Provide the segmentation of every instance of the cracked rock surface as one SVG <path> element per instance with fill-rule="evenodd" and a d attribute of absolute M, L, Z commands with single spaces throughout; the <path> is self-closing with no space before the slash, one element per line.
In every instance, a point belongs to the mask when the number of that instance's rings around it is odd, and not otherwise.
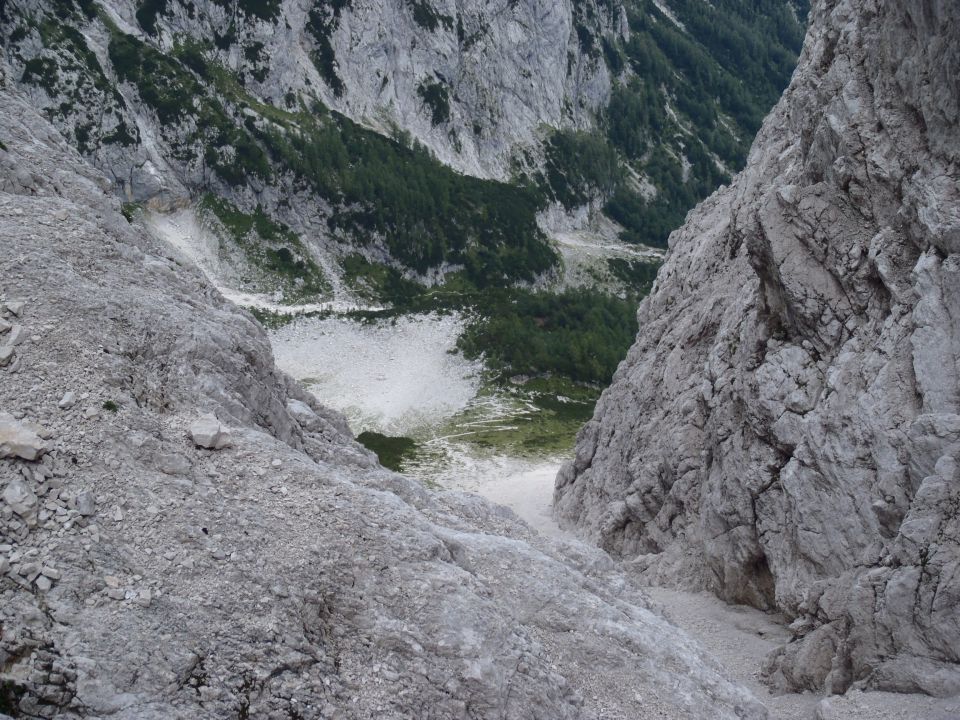
<path fill-rule="evenodd" d="M 711 590 L 726 600 L 784 611 L 796 638 L 769 657 L 767 678 L 775 687 L 841 692 L 852 686 L 948 695 L 960 692 L 960 514 L 960 323 L 960 108 L 960 5 L 932 0 L 898 3 L 869 0 L 822 0 L 814 4 L 806 45 L 790 86 L 765 123 L 739 178 L 697 207 L 671 239 L 670 255 L 651 294 L 640 307 L 638 339 L 578 440 L 576 459 L 560 470 L 555 489 L 556 515 L 613 553 L 628 558 L 653 583 Z"/>
<path fill-rule="evenodd" d="M 124 219 L 106 179 L 84 162 L 6 81 L 0 64 L 0 299 L 4 321 L 24 327 L 13 361 L 0 370 L 2 432 L 43 440 L 43 454 L 0 457 L 0 716 L 134 719 L 257 718 L 420 719 L 765 718 L 765 709 L 684 634 L 647 609 L 647 601 L 606 555 L 593 547 L 541 539 L 506 509 L 465 493 L 431 493 L 415 482 L 382 469 L 350 436 L 346 423 L 275 368 L 267 336 L 248 314 L 226 301 L 197 270 L 179 264 L 176 253 Z M 229 427 L 230 445 L 216 442 Z"/>

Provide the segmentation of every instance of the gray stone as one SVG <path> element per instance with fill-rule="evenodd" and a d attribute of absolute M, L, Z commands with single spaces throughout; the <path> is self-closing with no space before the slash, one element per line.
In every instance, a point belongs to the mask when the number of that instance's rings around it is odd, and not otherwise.
<path fill-rule="evenodd" d="M 6 366 L 10 363 L 14 356 L 15 352 L 14 348 L 11 346 L 5 345 L 0 347 L 0 367 Z"/>
<path fill-rule="evenodd" d="M 171 475 L 186 475 L 190 472 L 192 465 L 189 458 L 179 453 L 163 453 L 158 455 L 156 460 L 157 466 L 162 472 Z"/>
<path fill-rule="evenodd" d="M 43 566 L 40 571 L 42 575 L 53 580 L 58 580 L 62 578 L 62 573 L 58 570 L 52 567 L 48 566 Z"/>
<path fill-rule="evenodd" d="M 25 301 L 9 301 L 3 304 L 9 312 L 18 317 L 22 317 L 25 307 Z"/>
<path fill-rule="evenodd" d="M 221 449 L 231 444 L 231 437 L 229 431 L 224 428 L 213 414 L 207 414 L 195 420 L 190 426 L 189 431 L 192 440 L 199 447 L 211 449 Z"/>
<path fill-rule="evenodd" d="M 32 512 L 38 506 L 38 498 L 32 489 L 21 478 L 14 478 L 7 485 L 2 494 L 2 498 L 17 515 L 24 516 Z"/>
<path fill-rule="evenodd" d="M 68 409 L 74 406 L 77 401 L 77 397 L 75 392 L 71 391 L 67 391 L 58 403 L 58 407 L 61 409 Z"/>
<path fill-rule="evenodd" d="M 0 413 L 0 458 L 15 457 L 31 461 L 35 460 L 47 450 L 47 446 L 45 442 L 30 424 L 17 420 L 13 416 L 6 413 Z"/>
<path fill-rule="evenodd" d="M 26 341 L 27 338 L 26 333 L 22 325 L 14 324 L 10 331 L 6 335 L 4 339 L 5 341 L 5 345 L 12 347 L 19 345 Z"/>
<path fill-rule="evenodd" d="M 75 501 L 76 503 L 76 509 L 80 514 L 81 516 L 88 517 L 93 516 L 96 512 L 96 504 L 94 496 L 91 492 L 83 491 L 78 494 Z"/>

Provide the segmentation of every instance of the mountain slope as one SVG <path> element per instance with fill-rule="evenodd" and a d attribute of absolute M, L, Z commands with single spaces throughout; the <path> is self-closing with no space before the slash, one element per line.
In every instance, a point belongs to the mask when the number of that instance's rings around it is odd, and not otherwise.
<path fill-rule="evenodd" d="M 725 599 L 785 611 L 797 638 L 770 661 L 771 681 L 777 686 L 841 692 L 851 685 L 947 695 L 960 691 L 958 622 L 958 403 L 956 278 L 960 202 L 957 65 L 960 58 L 957 4 L 825 0 L 816 4 L 800 63 L 786 94 L 766 121 L 736 182 L 701 204 L 671 240 L 671 253 L 639 315 L 639 338 L 578 439 L 577 456 L 557 477 L 556 512 L 617 555 L 633 558 L 653 581 L 711 589 Z"/>
<path fill-rule="evenodd" d="M 266 335 L 250 315 L 224 300 L 196 269 L 183 266 L 169 248 L 123 217 L 109 180 L 84 162 L 9 81 L 0 64 L 0 304 L 0 716 L 133 719 L 208 718 L 569 718 L 634 717 L 648 713 L 674 718 L 763 718 L 766 713 L 746 691 L 730 682 L 690 639 L 647 610 L 642 596 L 603 554 L 582 546 L 546 543 L 504 509 L 465 494 L 433 492 L 381 468 L 352 440 L 343 419 L 323 407 L 275 367 Z"/>
<path fill-rule="evenodd" d="M 574 214 L 559 225 L 588 223 L 591 214 L 576 210 L 605 207 L 629 241 L 660 245 L 696 200 L 713 190 L 741 160 L 758 122 L 787 80 L 801 25 L 787 1 L 766 3 L 760 11 L 739 0 L 706 11 L 679 0 L 659 5 L 643 0 L 619 3 L 514 2 L 449 5 L 389 0 L 326 3 L 297 0 L 56 0 L 6 0 L 0 7 L 0 36 L 15 79 L 76 148 L 113 179 L 127 200 L 166 210 L 212 193 L 249 216 L 259 211 L 290 228 L 304 247 L 287 247 L 306 268 L 311 255 L 340 260 L 358 250 L 374 262 L 390 264 L 422 280 L 462 269 L 478 284 L 527 282 L 556 273 L 558 261 L 542 229 L 556 229 L 545 212 L 553 203 Z"/>

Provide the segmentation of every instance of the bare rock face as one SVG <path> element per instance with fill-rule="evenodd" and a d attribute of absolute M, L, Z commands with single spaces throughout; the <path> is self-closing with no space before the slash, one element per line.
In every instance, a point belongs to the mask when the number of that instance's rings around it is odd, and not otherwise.
<path fill-rule="evenodd" d="M 267 336 L 251 317 L 225 300 L 198 271 L 180 264 L 171 249 L 123 218 L 109 186 L 16 91 L 3 86 L 0 62 L 0 297 L 30 297 L 18 319 L 31 341 L 18 346 L 17 367 L 0 368 L 0 408 L 49 430 L 49 448 L 38 460 L 0 456 L 0 707 L 18 716 L 134 720 L 208 718 L 588 720 L 603 717 L 763 719 L 767 711 L 743 688 L 730 682 L 695 642 L 647 609 L 646 598 L 599 549 L 543 540 L 505 509 L 463 493 L 439 493 L 380 468 L 352 438 L 345 422 L 275 368 Z M 207 413 L 217 416 L 196 438 L 215 447 L 222 424 L 231 427 L 232 443 L 215 452 L 196 447 L 189 426 Z"/>
<path fill-rule="evenodd" d="M 871 0 L 825 0 L 815 5 L 804 51 L 791 85 L 764 125 L 741 176 L 698 207 L 671 239 L 671 254 L 650 297 L 640 306 L 638 339 L 578 440 L 576 459 L 557 476 L 556 514 L 614 553 L 631 559 L 652 581 L 711 590 L 730 601 L 783 610 L 792 620 L 797 639 L 769 660 L 770 679 L 776 686 L 841 691 L 852 685 L 945 695 L 960 692 L 960 486 L 956 463 L 960 446 L 960 167 L 960 85 L 960 5 L 929 0 L 895 4 Z"/>

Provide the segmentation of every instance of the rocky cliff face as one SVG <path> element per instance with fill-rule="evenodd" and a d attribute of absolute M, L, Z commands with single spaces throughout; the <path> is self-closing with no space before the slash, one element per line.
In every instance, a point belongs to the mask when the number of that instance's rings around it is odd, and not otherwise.
<path fill-rule="evenodd" d="M 602 552 L 543 540 L 505 509 L 461 493 L 435 493 L 381 468 L 352 440 L 345 424 L 275 368 L 266 335 L 250 316 L 227 302 L 170 248 L 124 218 L 109 180 L 88 165 L 9 83 L 0 67 L 0 520 L 0 716 L 150 718 L 570 718 L 635 717 L 648 712 L 671 718 L 762 718 L 766 713 L 745 690 L 729 682 L 693 642 L 647 610 L 644 599 Z"/>
<path fill-rule="evenodd" d="M 618 233 L 631 242 L 661 245 L 687 209 L 741 165 L 749 140 L 786 81 L 797 51 L 805 0 L 778 0 L 759 13 L 745 0 L 717 6 L 674 0 L 505 0 L 497 2 L 409 0 L 7 0 L 0 5 L 0 50 L 11 68 L 11 78 L 84 158 L 109 176 L 125 201 L 159 211 L 207 207 L 218 197 L 233 216 L 261 214 L 289 229 L 287 281 L 300 268 L 317 262 L 334 285 L 352 253 L 429 283 L 459 270 L 499 284 L 555 277 L 560 265 L 546 235 L 583 228 L 611 238 Z M 316 287 L 317 272 L 296 279 Z"/>
<path fill-rule="evenodd" d="M 792 620 L 796 639 L 770 659 L 770 679 L 779 686 L 842 691 L 850 685 L 944 694 L 960 692 L 960 467 L 960 325 L 960 183 L 960 85 L 960 11 L 956 3 L 824 0 L 815 4 L 802 58 L 787 92 L 765 123 L 740 177 L 699 206 L 672 237 L 670 256 L 650 297 L 640 306 L 638 340 L 579 438 L 576 457 L 556 479 L 556 513 L 614 553 L 629 558 L 652 579 L 667 584 L 709 588 L 727 600 L 780 609 Z"/>
<path fill-rule="evenodd" d="M 228 3 L 221 0 L 132 2 L 121 0 L 56 4 L 17 0 L 4 5 L 12 63 L 35 88 L 33 98 L 70 138 L 78 127 L 87 129 L 76 139 L 83 153 L 92 152 L 99 167 L 127 183 L 131 197 L 143 200 L 164 192 L 182 196 L 202 182 L 202 168 L 179 157 L 196 127 L 183 127 L 175 137 L 164 126 L 173 118 L 153 117 L 151 102 L 117 84 L 130 78 L 114 77 L 108 45 L 117 31 L 142 38 L 163 52 L 183 60 L 185 48 L 204 54 L 254 99 L 284 109 L 296 109 L 302 98 L 308 105 L 316 99 L 387 136 L 403 133 L 429 148 L 443 163 L 477 176 L 509 179 L 522 149 L 535 152 L 551 127 L 591 127 L 610 96 L 610 75 L 600 52 L 585 53 L 578 32 L 597 46 L 601 36 L 627 32 L 621 5 L 601 6 L 591 2 L 437 3 L 403 0 L 320 3 L 303 0 L 270 0 Z M 233 99 L 220 87 L 220 102 Z"/>
<path fill-rule="evenodd" d="M 330 22 L 337 77 L 342 78 L 342 92 L 328 92 L 328 102 L 355 117 L 365 118 L 388 132 L 392 126 L 403 128 L 427 145 L 446 163 L 470 174 L 508 179 L 514 172 L 519 149 L 536 150 L 548 128 L 593 128 L 597 113 L 608 105 L 612 78 L 600 52 L 587 52 L 580 35 L 590 38 L 626 34 L 626 16 L 621 3 L 541 0 L 518 2 L 507 0 L 480 3 L 355 0 Z"/>

